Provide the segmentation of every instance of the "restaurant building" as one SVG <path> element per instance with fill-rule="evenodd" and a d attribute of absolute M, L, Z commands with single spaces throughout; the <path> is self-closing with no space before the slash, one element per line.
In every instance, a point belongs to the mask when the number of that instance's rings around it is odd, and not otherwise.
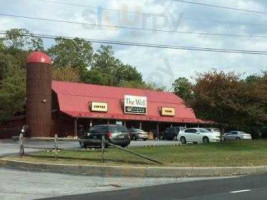
<path fill-rule="evenodd" d="M 26 137 L 51 137 L 57 134 L 61 137 L 74 136 L 78 136 L 79 129 L 82 125 L 85 130 L 96 124 L 120 124 L 130 128 L 140 128 L 146 131 L 154 133 L 154 137 L 158 137 L 160 132 L 168 127 L 175 126 L 195 126 L 206 123 L 203 120 L 197 119 L 193 110 L 185 105 L 183 100 L 171 92 L 156 91 L 144 89 L 138 89 L 107 86 L 70 82 L 52 81 L 51 70 L 51 60 L 47 55 L 40 52 L 35 52 L 28 57 L 27 68 L 27 95 L 25 115 L 20 115 L 4 122 L 0 128 L 0 138 L 13 136 L 18 134 L 22 126 L 26 125 L 28 129 Z"/>
<path fill-rule="evenodd" d="M 87 128 L 97 124 L 122 124 L 129 128 L 133 127 L 143 129 L 146 131 L 151 131 L 156 135 L 167 127 L 174 126 L 193 126 L 205 123 L 203 120 L 197 119 L 193 110 L 185 105 L 184 101 L 173 93 L 169 92 L 155 91 L 143 89 L 137 89 L 116 87 L 67 82 L 52 81 L 53 101 L 53 109 L 57 111 L 57 114 L 54 114 L 52 122 L 54 129 L 51 133 L 59 133 L 62 135 L 77 135 L 77 131 L 80 124 Z"/>

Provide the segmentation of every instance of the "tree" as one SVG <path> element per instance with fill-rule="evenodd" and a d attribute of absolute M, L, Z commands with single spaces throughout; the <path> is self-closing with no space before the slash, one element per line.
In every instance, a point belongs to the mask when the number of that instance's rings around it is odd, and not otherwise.
<path fill-rule="evenodd" d="M 122 82 L 119 86 L 121 87 L 132 88 L 145 89 L 159 91 L 163 91 L 167 89 L 163 86 L 160 86 L 155 83 L 151 82 L 147 83 L 138 81 L 126 81 Z"/>
<path fill-rule="evenodd" d="M 111 77 L 111 75 L 104 73 L 103 73 L 96 69 L 92 69 L 83 74 L 82 78 L 83 82 L 88 83 L 100 85 L 110 85 L 111 81 L 112 83 L 113 77 Z"/>
<path fill-rule="evenodd" d="M 133 81 L 125 81 L 121 82 L 119 86 L 122 87 L 131 88 L 146 89 L 147 89 L 147 86 L 145 82 Z"/>
<path fill-rule="evenodd" d="M 53 67 L 52 74 L 53 76 L 53 80 L 62 81 L 76 82 L 80 82 L 80 76 L 78 70 L 74 68 L 70 67 L 61 68 L 57 68 Z"/>
<path fill-rule="evenodd" d="M 6 46 L 7 47 L 12 49 L 16 49 L 29 51 L 30 50 L 32 51 L 37 49 L 41 50 L 45 49 L 43 47 L 43 42 L 41 38 L 35 36 L 25 29 L 11 29 L 6 32 L 6 35 L 4 39 L 4 43 Z"/>
<path fill-rule="evenodd" d="M 92 72 L 96 72 L 97 71 L 103 76 L 105 81 L 106 81 L 107 85 L 111 85 L 118 86 L 125 82 L 137 82 L 142 83 L 142 77 L 141 73 L 138 72 L 135 67 L 133 67 L 127 64 L 123 64 L 120 60 L 114 57 L 114 53 L 112 47 L 113 46 L 104 46 L 102 45 L 97 51 L 94 55 L 92 68 Z"/>
<path fill-rule="evenodd" d="M 193 97 L 192 85 L 189 81 L 189 80 L 184 77 L 179 77 L 181 78 L 176 79 L 172 85 L 174 93 L 178 96 L 182 98 L 186 103 L 186 104 L 190 105 Z"/>
<path fill-rule="evenodd" d="M 148 82 L 144 84 L 146 85 L 145 88 L 146 89 L 158 91 L 165 91 L 166 89 L 166 87 L 162 85 L 158 85 L 157 83 L 153 82 Z"/>
<path fill-rule="evenodd" d="M 0 122 L 3 120 L 8 119 L 13 116 L 18 112 L 23 111 L 24 105 L 25 107 L 26 86 L 25 75 L 25 71 L 22 70 L 18 68 L 18 69 L 14 70 L 12 74 L 1 81 L 0 86 Z"/>
<path fill-rule="evenodd" d="M 197 114 L 201 118 L 208 120 L 212 120 L 218 123 L 223 130 L 223 133 L 227 124 L 235 125 L 237 118 L 236 119 L 235 107 L 238 108 L 239 106 L 236 101 L 237 97 L 237 93 L 239 89 L 239 76 L 232 73 L 227 74 L 223 72 L 212 71 L 203 74 L 199 74 L 196 80 L 196 84 L 193 89 L 195 95 L 194 101 L 192 105 Z"/>
<path fill-rule="evenodd" d="M 93 49 L 91 43 L 82 39 L 77 38 L 73 39 L 57 38 L 55 40 L 56 44 L 50 48 L 48 49 L 48 53 L 52 58 L 54 61 L 54 66 L 58 68 L 71 67 L 72 67 L 78 70 L 80 74 L 81 75 L 87 71 L 91 66 L 93 53 Z"/>
<path fill-rule="evenodd" d="M 249 84 L 250 84 L 254 83 L 260 79 L 260 76 L 256 75 L 251 75 L 247 77 L 246 76 L 245 82 Z"/>
<path fill-rule="evenodd" d="M 132 82 L 132 81 L 141 83 L 143 82 L 141 73 L 138 72 L 135 67 L 128 65 L 121 64 L 114 69 L 114 74 L 115 80 L 117 85 L 121 84 L 121 83 L 126 81 L 128 82 Z"/>
<path fill-rule="evenodd" d="M 0 52 L 0 81 L 9 76 L 14 72 L 15 68 L 18 67 L 16 59 L 11 55 L 7 54 L 3 52 Z"/>
<path fill-rule="evenodd" d="M 115 74 L 115 70 L 121 63 L 119 60 L 114 57 L 114 52 L 112 48 L 112 46 L 105 46 L 101 45 L 101 46 L 94 55 L 93 60 L 93 64 L 92 69 L 96 69 L 103 73 Z"/>
<path fill-rule="evenodd" d="M 240 75 L 232 73 L 219 72 L 215 70 L 206 73 L 199 74 L 196 80 L 196 84 L 193 88 L 194 94 L 194 100 L 192 105 L 198 116 L 204 119 L 212 120 L 218 123 L 223 129 L 227 126 L 245 129 L 249 126 L 254 125 L 260 122 L 265 120 L 266 113 L 264 110 L 264 104 L 262 100 L 261 101 L 262 95 L 255 92 L 255 88 L 260 85 L 248 84 L 247 82 L 240 79 Z"/>
<path fill-rule="evenodd" d="M 43 49 L 43 43 L 41 39 L 32 35 L 28 30 L 22 29 L 12 29 L 6 32 L 6 36 L 0 40 L 0 98 L 0 122 L 11 117 L 18 112 L 22 111 L 25 105 L 26 87 L 25 81 L 26 77 L 25 69 L 27 56 L 35 49 Z"/>
<path fill-rule="evenodd" d="M 0 51 L 3 51 L 4 49 L 4 47 L 3 38 L 0 38 Z"/>

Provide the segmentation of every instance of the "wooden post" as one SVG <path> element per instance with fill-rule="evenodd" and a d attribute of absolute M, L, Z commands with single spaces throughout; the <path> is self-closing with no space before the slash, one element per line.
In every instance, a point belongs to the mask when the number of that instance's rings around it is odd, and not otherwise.
<path fill-rule="evenodd" d="M 23 133 L 21 133 L 19 137 L 19 151 L 20 157 L 24 156 L 24 152 L 25 154 L 24 149 L 24 144 L 23 137 Z"/>
<path fill-rule="evenodd" d="M 102 136 L 101 145 L 102 153 L 101 157 L 102 159 L 103 164 L 104 162 L 104 158 L 105 144 L 105 136 Z"/>
<path fill-rule="evenodd" d="M 78 127 L 77 122 L 78 118 L 75 118 L 74 121 L 74 137 L 77 137 L 78 135 Z"/>
<path fill-rule="evenodd" d="M 54 139 L 55 145 L 54 143 L 55 153 L 55 158 L 57 161 L 58 157 L 58 135 L 56 134 L 54 135 Z"/>
<path fill-rule="evenodd" d="M 160 135 L 159 131 L 160 133 L 159 127 L 160 129 L 159 125 L 161 124 L 157 123 L 157 140 L 161 139 L 159 138 L 160 136 L 158 135 Z"/>

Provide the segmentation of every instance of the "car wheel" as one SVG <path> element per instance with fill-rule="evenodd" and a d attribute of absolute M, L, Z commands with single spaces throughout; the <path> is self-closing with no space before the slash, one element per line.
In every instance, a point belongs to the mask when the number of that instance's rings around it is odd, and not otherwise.
<path fill-rule="evenodd" d="M 182 144 L 186 144 L 186 138 L 185 137 L 181 137 L 180 140 L 180 141 Z"/>
<path fill-rule="evenodd" d="M 236 139 L 237 140 L 241 140 L 238 136 Z"/>
<path fill-rule="evenodd" d="M 208 137 L 204 137 L 203 139 L 203 143 L 209 143 L 209 141 Z"/>
<path fill-rule="evenodd" d="M 84 142 L 79 142 L 80 144 L 81 149 L 82 148 L 86 148 L 86 146 Z"/>
<path fill-rule="evenodd" d="M 148 139 L 143 139 L 143 141 L 146 141 Z"/>
<path fill-rule="evenodd" d="M 137 140 L 137 138 L 134 134 L 132 137 L 132 140 Z"/>
<path fill-rule="evenodd" d="M 173 140 L 177 140 L 177 136 L 176 134 L 173 138 Z"/>

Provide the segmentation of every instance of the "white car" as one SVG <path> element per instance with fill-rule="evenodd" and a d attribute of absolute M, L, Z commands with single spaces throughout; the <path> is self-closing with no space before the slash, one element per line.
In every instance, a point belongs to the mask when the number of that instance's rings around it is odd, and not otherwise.
<path fill-rule="evenodd" d="M 223 138 L 225 141 L 230 140 L 251 140 L 252 138 L 251 134 L 246 133 L 242 131 L 231 131 L 229 132 L 224 134 L 223 137 Z"/>
<path fill-rule="evenodd" d="M 221 134 L 221 132 L 219 128 L 205 128 L 211 132 L 218 134 L 218 133 Z"/>
<path fill-rule="evenodd" d="M 216 132 L 211 132 L 208 130 L 204 128 L 187 128 L 179 134 L 178 139 L 182 144 L 185 144 L 189 142 L 198 143 L 204 143 L 215 142 L 219 142 L 220 140 L 220 133 Z"/>

